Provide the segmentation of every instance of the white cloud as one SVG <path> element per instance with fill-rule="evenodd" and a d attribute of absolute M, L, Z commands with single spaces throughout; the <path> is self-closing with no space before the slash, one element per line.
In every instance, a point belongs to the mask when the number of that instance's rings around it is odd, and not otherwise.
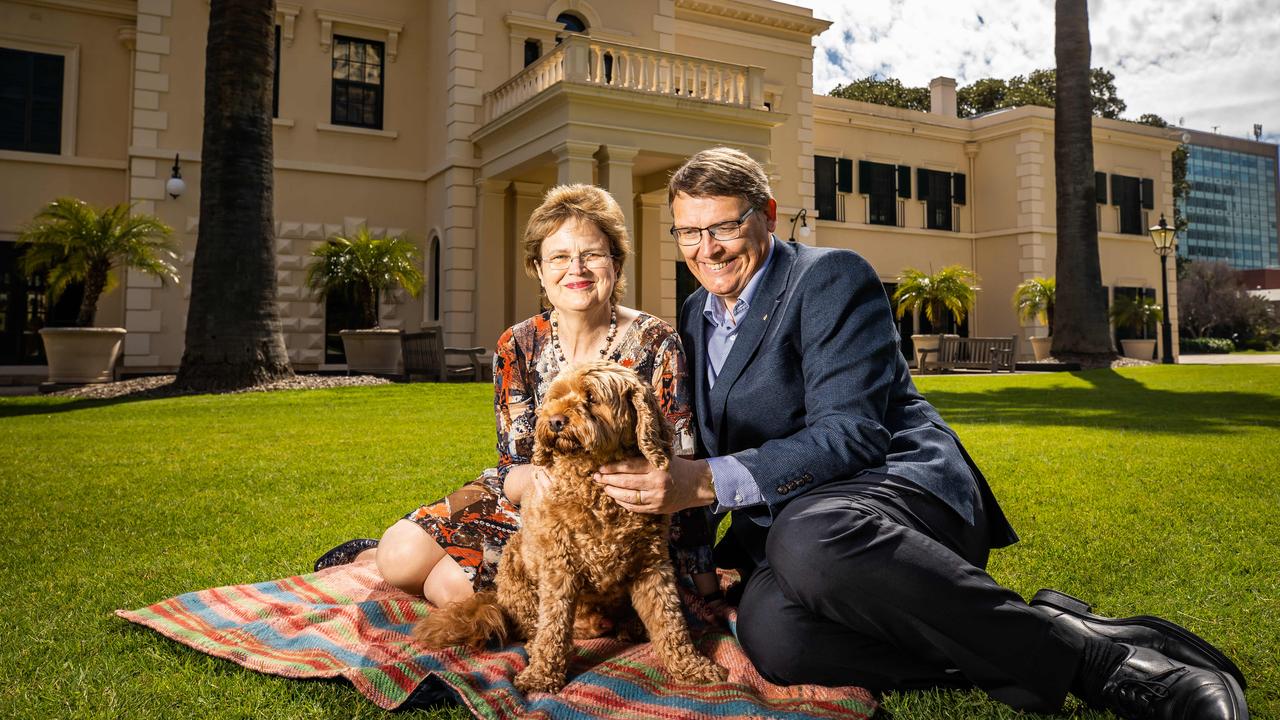
<path fill-rule="evenodd" d="M 1153 113 L 1195 129 L 1251 138 L 1253 123 L 1262 123 L 1266 140 L 1280 143 L 1280 0 L 1221 0 L 1185 4 L 1142 0 L 1094 0 L 1089 4 L 1093 64 L 1114 72 L 1118 94 L 1128 105 L 1125 118 Z M 840 0 L 789 0 L 795 4 L 813 8 L 815 15 L 835 23 L 815 41 L 814 90 L 826 93 L 836 85 L 873 74 L 895 77 L 910 86 L 925 86 L 931 78 L 942 75 L 953 77 L 962 85 L 984 77 L 1007 77 L 1053 66 L 1053 0 L 862 0 L 856 4 Z"/>

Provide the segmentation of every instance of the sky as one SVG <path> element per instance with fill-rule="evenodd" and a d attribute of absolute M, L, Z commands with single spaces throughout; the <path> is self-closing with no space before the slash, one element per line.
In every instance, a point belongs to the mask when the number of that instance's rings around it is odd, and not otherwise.
<path fill-rule="evenodd" d="M 1113 71 L 1118 94 L 1128 105 L 1123 117 L 1133 119 L 1144 113 L 1156 113 L 1174 125 L 1252 139 L 1254 122 L 1263 125 L 1263 140 L 1280 144 L 1280 0 L 1089 0 L 1092 65 Z M 813 8 L 815 16 L 835 23 L 815 41 L 814 90 L 825 94 L 838 84 L 871 75 L 896 78 L 909 86 L 926 86 L 933 77 L 950 76 L 962 86 L 984 77 L 1007 78 L 1054 66 L 1053 39 L 1054 2 L 1047 0 L 787 0 L 793 4 Z"/>

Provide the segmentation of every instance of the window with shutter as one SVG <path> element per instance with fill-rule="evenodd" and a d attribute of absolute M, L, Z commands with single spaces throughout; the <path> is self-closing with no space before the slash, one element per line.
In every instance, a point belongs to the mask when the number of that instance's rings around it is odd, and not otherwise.
<path fill-rule="evenodd" d="M 1149 210 L 1154 208 L 1154 196 L 1153 179 L 1143 178 L 1141 181 L 1141 201 L 1142 207 Z"/>
<path fill-rule="evenodd" d="M 925 202 L 925 227 L 929 229 L 952 230 L 952 222 L 953 178 L 951 173 L 920 168 L 917 171 L 917 198 Z"/>
<path fill-rule="evenodd" d="M 814 156 L 815 201 L 816 207 L 820 218 L 832 220 L 836 219 L 837 165 L 835 157 Z"/>
<path fill-rule="evenodd" d="M 852 159 L 841 158 L 837 160 L 837 190 L 842 193 L 853 193 L 853 185 Z"/>
<path fill-rule="evenodd" d="M 63 93 L 63 82 L 65 59 L 62 55 L 45 54 L 0 47 L 0 149 L 40 153 L 57 154 L 61 152 Z"/>
<path fill-rule="evenodd" d="M 1105 205 L 1107 202 L 1107 186 L 1106 181 L 1107 175 L 1103 172 L 1095 172 L 1095 187 L 1096 203 Z"/>
<path fill-rule="evenodd" d="M 962 173 L 954 173 L 952 176 L 952 201 L 958 205 L 966 205 L 966 176 Z"/>
<path fill-rule="evenodd" d="M 1142 219 L 1142 184 L 1139 178 L 1113 174 L 1111 178 L 1112 204 L 1118 207 L 1119 213 L 1119 233 L 1145 235 Z"/>
<path fill-rule="evenodd" d="M 901 165 L 897 167 L 897 197 L 903 199 L 911 199 L 911 169 L 909 166 Z"/>

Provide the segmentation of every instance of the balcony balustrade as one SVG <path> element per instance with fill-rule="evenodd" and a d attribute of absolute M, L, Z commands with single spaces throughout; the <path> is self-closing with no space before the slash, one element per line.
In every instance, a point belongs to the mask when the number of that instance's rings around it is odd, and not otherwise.
<path fill-rule="evenodd" d="M 585 35 L 570 35 L 556 48 L 492 91 L 484 94 L 483 119 L 487 123 L 500 117 L 556 84 L 561 82 L 617 89 L 626 92 L 668 96 L 747 109 L 763 109 L 763 68 L 726 63 L 651 49 L 597 40 Z"/>

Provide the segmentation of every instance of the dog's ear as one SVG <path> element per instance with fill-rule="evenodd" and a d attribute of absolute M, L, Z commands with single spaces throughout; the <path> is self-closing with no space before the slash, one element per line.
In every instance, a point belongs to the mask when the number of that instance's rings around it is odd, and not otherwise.
<path fill-rule="evenodd" d="M 630 389 L 630 397 L 636 416 L 637 423 L 636 428 L 637 443 L 642 454 L 657 469 L 666 470 L 669 465 L 671 448 L 673 440 L 673 433 L 669 423 L 659 409 L 652 389 L 641 383 L 633 383 Z"/>

